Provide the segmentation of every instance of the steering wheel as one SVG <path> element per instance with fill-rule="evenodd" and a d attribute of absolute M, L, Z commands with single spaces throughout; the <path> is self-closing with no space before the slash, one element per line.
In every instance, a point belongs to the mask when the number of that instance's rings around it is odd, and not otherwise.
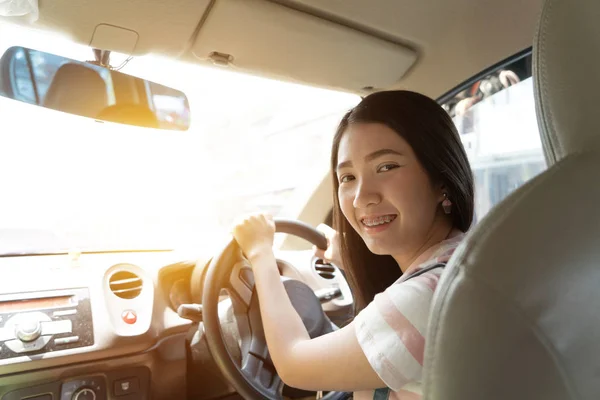
<path fill-rule="evenodd" d="M 254 279 L 250 264 L 244 257 L 236 241 L 232 239 L 219 254 L 212 259 L 207 271 L 202 295 L 203 321 L 208 348 L 213 359 L 224 376 L 240 395 L 246 399 L 262 399 L 281 400 L 284 385 L 277 373 L 270 358 L 262 323 L 257 293 L 254 288 Z M 335 329 L 323 311 L 320 301 L 309 286 L 300 281 L 284 279 L 284 285 L 292 303 L 304 322 L 311 338 L 330 332 Z M 239 367 L 228 350 L 223 337 L 218 311 L 219 297 L 223 288 L 229 292 L 236 321 L 241 338 L 242 365 Z M 292 234 L 304 239 L 321 248 L 327 248 L 327 241 L 324 235 L 312 227 L 301 222 L 288 220 L 275 220 L 276 232 Z M 346 397 L 348 393 L 338 392 L 330 392 L 323 399 L 341 399 Z"/>

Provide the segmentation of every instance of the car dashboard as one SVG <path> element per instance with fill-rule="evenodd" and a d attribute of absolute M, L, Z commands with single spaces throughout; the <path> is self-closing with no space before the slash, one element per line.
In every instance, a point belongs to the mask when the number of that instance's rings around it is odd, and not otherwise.
<path fill-rule="evenodd" d="M 0 283 L 0 400 L 43 400 L 158 399 L 215 398 L 234 393 L 218 372 L 204 341 L 197 337 L 203 325 L 180 317 L 176 312 L 178 305 L 201 301 L 191 282 L 201 276 L 210 259 L 188 261 L 175 251 L 139 251 L 133 252 L 111 252 L 62 255 L 38 255 L 0 258 L 0 269 L 3 273 Z M 334 322 L 343 323 L 352 312 L 352 297 L 347 283 L 337 268 L 314 258 L 310 251 L 276 252 L 280 274 L 287 278 L 302 280 L 317 292 L 339 288 L 341 295 L 323 302 L 324 310 Z"/>

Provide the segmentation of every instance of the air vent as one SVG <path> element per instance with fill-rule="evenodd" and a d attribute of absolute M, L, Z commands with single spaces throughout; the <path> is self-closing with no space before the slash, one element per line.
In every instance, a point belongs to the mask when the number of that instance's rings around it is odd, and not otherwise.
<path fill-rule="evenodd" d="M 110 278 L 109 283 L 111 291 L 117 296 L 123 299 L 132 299 L 137 297 L 141 293 L 142 287 L 142 279 L 137 275 L 128 271 L 120 271 L 113 274 Z"/>
<path fill-rule="evenodd" d="M 314 268 L 319 276 L 320 276 L 325 279 L 334 279 L 335 277 L 335 272 L 336 270 L 334 266 L 329 263 L 328 263 L 321 259 L 316 259 L 314 263 Z"/>

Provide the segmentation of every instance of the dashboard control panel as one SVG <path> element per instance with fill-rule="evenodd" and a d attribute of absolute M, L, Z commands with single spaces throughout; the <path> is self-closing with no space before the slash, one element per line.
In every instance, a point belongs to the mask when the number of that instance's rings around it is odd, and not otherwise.
<path fill-rule="evenodd" d="M 89 346 L 94 344 L 93 325 L 89 292 L 87 288 L 79 288 L 55 291 L 0 295 L 0 360 L 27 355 L 35 355 L 60 350 Z"/>
<path fill-rule="evenodd" d="M 26 387 L 12 391 L 3 396 L 1 400 L 102 400 L 117 399 L 140 400 L 149 398 L 151 377 L 149 368 L 143 366 L 76 377 L 61 381 Z"/>

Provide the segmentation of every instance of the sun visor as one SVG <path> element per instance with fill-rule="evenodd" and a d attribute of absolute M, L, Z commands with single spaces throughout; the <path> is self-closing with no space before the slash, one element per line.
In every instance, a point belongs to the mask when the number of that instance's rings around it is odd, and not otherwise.
<path fill-rule="evenodd" d="M 262 0 L 228 0 L 215 3 L 200 30 L 193 48 L 194 55 L 201 59 L 224 65 L 230 65 L 234 70 L 319 86 L 356 92 L 362 92 L 389 87 L 399 81 L 416 60 L 418 54 L 410 48 L 274 3 Z"/>

